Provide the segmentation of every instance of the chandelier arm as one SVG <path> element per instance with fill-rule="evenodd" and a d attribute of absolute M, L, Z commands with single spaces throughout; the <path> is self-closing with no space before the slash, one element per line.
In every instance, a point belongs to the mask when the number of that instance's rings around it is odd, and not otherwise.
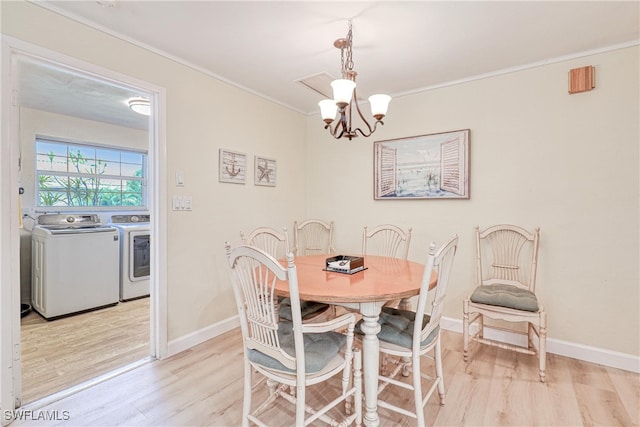
<path fill-rule="evenodd" d="M 367 134 L 366 134 L 359 128 L 357 128 L 353 131 L 354 135 L 357 131 L 358 132 L 364 137 L 368 137 L 373 134 L 376 130 L 378 124 L 384 125 L 384 122 L 380 120 L 377 120 L 374 124 L 373 128 L 371 129 L 370 127 L 370 132 Z"/>
<path fill-rule="evenodd" d="M 345 123 L 346 123 L 345 114 L 346 113 L 342 112 L 341 111 L 339 120 L 336 123 L 332 130 L 329 125 L 330 132 L 333 137 L 337 139 L 341 138 L 344 133 L 346 128 Z M 338 129 L 341 129 L 340 133 L 338 134 Z"/>
<path fill-rule="evenodd" d="M 354 89 L 353 96 L 353 102 L 349 105 L 355 104 L 356 110 L 359 116 L 362 121 L 367 127 L 369 131 L 369 135 L 365 135 L 367 136 L 371 135 L 373 132 L 371 126 L 362 113 L 359 106 L 357 99 L 357 94 L 356 89 Z M 349 123 L 349 127 L 351 127 L 351 123 Z"/>

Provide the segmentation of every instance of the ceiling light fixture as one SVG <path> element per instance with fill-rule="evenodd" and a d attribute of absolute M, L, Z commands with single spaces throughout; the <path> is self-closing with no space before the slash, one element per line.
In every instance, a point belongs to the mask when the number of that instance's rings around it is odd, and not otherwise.
<path fill-rule="evenodd" d="M 139 114 L 150 116 L 150 103 L 148 99 L 142 98 L 133 98 L 128 100 L 128 105 L 130 109 Z"/>
<path fill-rule="evenodd" d="M 384 125 L 382 120 L 386 114 L 391 97 L 383 94 L 377 94 L 369 97 L 372 115 L 376 120 L 372 128 L 361 112 L 358 102 L 355 82 L 357 74 L 353 69 L 352 46 L 352 23 L 349 19 L 349 29 L 346 38 L 337 39 L 333 46 L 341 50 L 341 67 L 342 79 L 334 80 L 331 84 L 333 91 L 333 99 L 324 100 L 319 102 L 322 117 L 326 127 L 334 138 L 338 139 L 345 137 L 351 140 L 356 137 L 358 132 L 364 137 L 370 136 L 376 129 L 378 123 Z M 354 108 L 366 128 L 364 132 L 361 128 L 352 128 L 352 120 L 354 116 Z M 331 126 L 336 117 L 339 112 L 339 120 L 332 129 Z"/>

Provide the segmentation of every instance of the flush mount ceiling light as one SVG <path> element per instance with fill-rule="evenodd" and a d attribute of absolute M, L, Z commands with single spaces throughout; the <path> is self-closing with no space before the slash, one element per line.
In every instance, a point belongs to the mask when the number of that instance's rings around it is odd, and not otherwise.
<path fill-rule="evenodd" d="M 378 123 L 383 124 L 382 120 L 386 114 L 391 97 L 383 94 L 378 94 L 368 97 L 371 108 L 371 114 L 376 121 L 372 127 L 363 115 L 358 104 L 355 79 L 357 74 L 353 69 L 352 46 L 352 23 L 349 19 L 349 29 L 346 38 L 337 39 L 333 46 L 341 50 L 341 67 L 342 79 L 334 80 L 331 84 L 333 91 L 333 99 L 324 100 L 319 102 L 322 117 L 326 127 L 334 138 L 338 139 L 345 137 L 351 140 L 356 137 L 358 133 L 364 137 L 370 136 L 376 129 Z M 352 129 L 352 122 L 355 112 L 363 123 L 364 131 L 359 127 Z M 339 112 L 339 120 L 332 129 L 331 125 Z"/>
<path fill-rule="evenodd" d="M 148 99 L 142 98 L 133 98 L 128 100 L 128 105 L 130 109 L 137 113 L 148 116 L 150 115 L 150 103 Z"/>

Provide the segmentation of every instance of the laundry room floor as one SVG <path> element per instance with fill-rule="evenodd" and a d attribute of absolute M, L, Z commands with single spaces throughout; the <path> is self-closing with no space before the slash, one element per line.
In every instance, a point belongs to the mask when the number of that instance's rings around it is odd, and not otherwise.
<path fill-rule="evenodd" d="M 33 310 L 21 320 L 22 372 L 23 404 L 29 403 L 145 358 L 149 355 L 149 298 L 142 298 L 102 309 L 55 320 L 47 321 Z"/>

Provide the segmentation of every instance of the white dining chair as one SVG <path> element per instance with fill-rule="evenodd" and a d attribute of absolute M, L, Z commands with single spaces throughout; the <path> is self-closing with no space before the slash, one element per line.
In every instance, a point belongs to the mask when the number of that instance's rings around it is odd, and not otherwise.
<path fill-rule="evenodd" d="M 362 243 L 362 252 L 364 255 L 369 254 L 398 258 L 407 260 L 408 256 L 411 239 L 412 228 L 405 230 L 393 224 L 383 224 L 370 228 L 366 226 L 364 227 Z"/>
<path fill-rule="evenodd" d="M 353 350 L 355 315 L 348 313 L 321 323 L 302 323 L 296 266 L 291 252 L 287 257 L 287 268 L 283 267 L 280 262 L 261 249 L 243 244 L 233 249 L 226 242 L 226 250 L 232 285 L 238 311 L 244 346 L 244 394 L 242 412 L 242 426 L 248 426 L 250 422 L 262 426 L 273 425 L 271 420 L 258 418 L 266 408 L 274 407 L 276 399 L 281 398 L 295 406 L 295 418 L 288 425 L 306 426 L 318 420 L 334 426 L 360 425 L 362 421 L 362 387 L 361 358 L 359 350 Z M 318 408 L 308 407 L 306 398 L 308 389 L 317 384 L 323 383 L 340 375 L 340 386 L 335 395 L 328 398 L 329 402 Z M 277 281 L 288 281 L 292 310 L 292 322 L 280 321 L 277 313 L 275 287 Z M 252 376 L 254 372 L 266 378 L 269 386 L 269 397 L 255 409 L 252 404 L 253 385 Z M 346 405 L 338 422 L 329 416 L 328 411 L 340 404 Z M 335 332 L 346 328 L 346 334 Z"/>
<path fill-rule="evenodd" d="M 243 232 L 240 233 L 242 243 L 262 249 L 270 255 L 277 259 L 284 258 L 290 251 L 288 234 L 285 226 L 282 232 L 270 227 L 257 227 L 245 236 Z M 326 312 L 332 306 L 324 303 L 303 300 L 301 303 L 301 312 L 302 318 L 306 321 L 312 320 Z M 282 297 L 278 301 L 278 306 L 281 319 L 292 321 L 290 298 Z"/>
<path fill-rule="evenodd" d="M 532 232 L 516 225 L 500 224 L 481 230 L 476 226 L 476 285 L 473 291 L 463 302 L 463 340 L 464 360 L 469 361 L 469 345 L 471 341 L 531 355 L 537 355 L 539 362 L 539 375 L 541 383 L 545 381 L 547 321 L 546 313 L 535 292 L 538 251 L 541 230 L 537 228 Z M 502 321 L 500 328 L 516 334 L 526 335 L 527 346 L 484 338 L 485 317 Z M 516 325 L 526 324 L 526 332 L 522 332 Z M 538 347 L 535 346 L 534 335 L 538 338 Z M 472 331 L 474 323 L 477 329 Z"/>
<path fill-rule="evenodd" d="M 366 226 L 364 228 L 362 242 L 362 251 L 363 255 L 377 255 L 402 259 L 406 260 L 408 256 L 411 239 L 412 228 L 405 230 L 393 224 L 383 224 L 370 228 Z M 410 298 L 388 301 L 384 306 L 398 307 L 402 309 L 410 309 Z"/>
<path fill-rule="evenodd" d="M 257 227 L 251 231 L 245 236 L 244 232 L 240 231 L 241 241 L 245 244 L 260 248 L 272 256 L 277 259 L 285 257 L 290 251 L 290 247 L 288 234 L 286 226 L 282 230 L 282 232 L 270 227 Z"/>
<path fill-rule="evenodd" d="M 427 258 L 416 309 L 412 311 L 383 307 L 379 320 L 381 329 L 378 335 L 380 351 L 394 367 L 390 372 L 383 371 L 379 376 L 378 406 L 416 419 L 418 426 L 425 426 L 424 407 L 435 390 L 439 391 L 440 405 L 444 405 L 445 392 L 442 363 L 440 332 L 440 323 L 444 303 L 459 238 L 454 236 L 436 250 L 435 242 L 431 244 Z M 389 385 L 412 391 L 413 397 L 410 408 L 403 407 L 390 403 L 395 394 L 391 393 L 385 398 L 383 393 Z M 431 359 L 434 363 L 435 373 L 425 374 L 421 363 L 423 359 Z M 433 270 L 437 275 L 437 281 L 432 290 L 433 296 L 429 305 L 430 286 Z M 423 379 L 430 385 L 423 395 Z M 360 334 L 361 320 L 356 328 Z"/>
<path fill-rule="evenodd" d="M 305 255 L 328 254 L 334 254 L 336 251 L 333 245 L 333 235 L 334 223 L 316 219 L 309 219 L 299 223 L 298 221 L 294 221 L 294 254 L 297 256 Z"/>

